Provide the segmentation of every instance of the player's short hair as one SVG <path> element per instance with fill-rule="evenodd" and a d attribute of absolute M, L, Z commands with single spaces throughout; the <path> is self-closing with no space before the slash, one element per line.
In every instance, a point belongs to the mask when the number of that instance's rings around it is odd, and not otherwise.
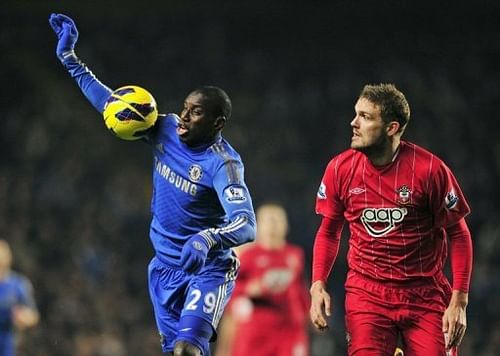
<path fill-rule="evenodd" d="M 370 85 L 365 85 L 358 97 L 367 99 L 371 102 L 379 106 L 381 112 L 381 116 L 384 122 L 388 123 L 391 121 L 397 121 L 400 125 L 400 131 L 403 131 L 408 123 L 410 118 L 410 107 L 403 93 L 397 89 L 394 84 L 390 84 L 380 83 L 382 84 Z"/>
<path fill-rule="evenodd" d="M 260 205 L 256 211 L 256 212 L 261 211 L 267 209 L 274 209 L 283 211 L 286 216 L 286 210 L 283 205 L 277 201 L 269 200 Z"/>
<path fill-rule="evenodd" d="M 212 112 L 209 113 L 215 117 L 225 116 L 226 120 L 231 116 L 232 108 L 232 104 L 230 99 L 227 93 L 222 89 L 218 87 L 214 86 L 203 86 L 194 90 L 192 93 L 198 93 L 202 95 L 207 101 L 208 105 L 208 109 Z"/>

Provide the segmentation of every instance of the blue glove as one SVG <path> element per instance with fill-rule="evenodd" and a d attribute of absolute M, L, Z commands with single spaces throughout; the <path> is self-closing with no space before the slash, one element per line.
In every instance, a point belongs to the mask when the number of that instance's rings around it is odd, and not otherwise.
<path fill-rule="evenodd" d="M 180 263 L 183 270 L 189 274 L 196 274 L 201 270 L 205 263 L 207 256 L 208 252 L 211 247 L 215 245 L 215 241 L 209 236 L 205 232 L 201 232 L 192 236 L 192 237 L 187 240 L 182 249 L 181 254 Z"/>
<path fill-rule="evenodd" d="M 68 56 L 72 54 L 76 43 L 78 39 L 78 31 L 74 22 L 71 18 L 65 15 L 61 14 L 56 14 L 52 13 L 49 19 L 49 23 L 58 37 L 58 42 L 56 50 L 57 57 L 62 61 Z"/>

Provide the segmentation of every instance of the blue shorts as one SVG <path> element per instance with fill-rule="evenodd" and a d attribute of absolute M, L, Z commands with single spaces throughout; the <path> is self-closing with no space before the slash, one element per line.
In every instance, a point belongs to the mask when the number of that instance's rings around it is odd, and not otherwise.
<path fill-rule="evenodd" d="M 163 352 L 172 352 L 177 341 L 182 340 L 189 341 L 204 350 L 208 350 L 208 342 L 215 340 L 216 335 L 215 331 L 227 303 L 233 291 L 238 267 L 238 262 L 236 258 L 231 268 L 222 268 L 217 266 L 207 265 L 196 275 L 188 275 L 180 268 L 167 265 L 154 256 L 148 267 L 149 291 L 154 310 L 157 327 L 160 333 Z M 180 319 L 185 316 L 201 318 L 212 326 L 212 336 L 207 338 L 200 337 L 196 330 L 189 330 L 192 328 L 182 328 L 186 330 L 179 330 Z"/>
<path fill-rule="evenodd" d="M 5 356 L 14 356 L 15 354 L 15 349 L 14 332 L 10 330 L 8 330 L 2 331 L 4 330 L 0 331 L 0 355 Z"/>

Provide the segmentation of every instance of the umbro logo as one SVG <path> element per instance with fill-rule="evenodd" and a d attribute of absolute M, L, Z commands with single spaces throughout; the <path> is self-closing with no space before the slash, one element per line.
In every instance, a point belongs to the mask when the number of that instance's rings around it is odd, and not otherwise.
<path fill-rule="evenodd" d="M 360 187 L 356 187 L 348 191 L 352 194 L 358 195 L 363 193 L 367 190 L 365 189 Z"/>

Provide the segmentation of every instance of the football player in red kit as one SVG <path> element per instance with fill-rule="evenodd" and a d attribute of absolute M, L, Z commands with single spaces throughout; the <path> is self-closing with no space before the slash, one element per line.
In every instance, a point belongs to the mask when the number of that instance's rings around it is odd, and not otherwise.
<path fill-rule="evenodd" d="M 349 226 L 348 274 L 346 280 L 346 326 L 349 355 L 393 355 L 398 339 L 402 338 L 405 355 L 454 355 L 464 335 L 466 327 L 466 310 L 472 263 L 472 245 L 470 233 L 464 218 L 471 211 L 455 178 L 443 161 L 423 148 L 401 139 L 410 117 L 410 109 L 404 95 L 391 84 L 378 84 L 364 87 L 355 105 L 355 118 L 351 121 L 352 133 L 351 148 L 334 157 L 328 164 L 317 194 L 316 211 L 323 217 L 314 242 L 310 317 L 315 327 L 320 330 L 327 328 L 332 305 L 331 297 L 327 290 L 327 281 L 337 255 L 342 228 L 346 220 Z M 449 248 L 451 256 L 452 288 L 442 272 Z"/>
<path fill-rule="evenodd" d="M 304 257 L 302 248 L 286 242 L 288 226 L 286 212 L 280 205 L 267 203 L 261 206 L 257 211 L 257 238 L 254 244 L 243 246 L 238 250 L 241 266 L 234 293 L 222 321 L 217 348 L 215 355 L 246 356 L 252 355 L 267 356 L 309 356 L 308 321 L 307 315 L 310 303 L 304 276 Z"/>

